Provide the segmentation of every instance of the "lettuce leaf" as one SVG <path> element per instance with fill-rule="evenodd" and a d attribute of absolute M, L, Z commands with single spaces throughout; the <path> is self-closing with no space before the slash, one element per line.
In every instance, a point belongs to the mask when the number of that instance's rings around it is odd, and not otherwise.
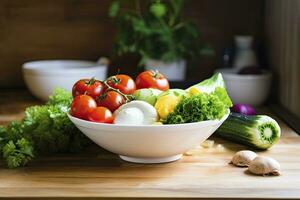
<path fill-rule="evenodd" d="M 163 122 L 165 124 L 172 124 L 189 123 L 202 121 L 207 120 L 221 119 L 228 111 L 228 109 L 232 106 L 232 102 L 227 94 L 226 89 L 222 87 L 216 87 L 214 91 L 211 94 L 203 92 L 193 96 L 187 97 L 183 97 L 182 99 L 175 108 L 173 112 L 169 114 Z"/>
<path fill-rule="evenodd" d="M 45 153 L 47 154 L 61 152 L 77 152 L 87 145 L 89 140 L 77 129 L 69 119 L 67 115 L 72 99 L 72 94 L 62 89 L 56 89 L 53 95 L 49 97 L 49 101 L 45 105 L 33 106 L 26 109 L 24 119 L 20 122 L 12 122 L 6 127 L 0 127 L 0 150 L 9 168 L 13 168 L 25 165 L 36 155 Z"/>
<path fill-rule="evenodd" d="M 217 73 L 210 77 L 210 78 L 203 81 L 199 83 L 188 88 L 187 91 L 191 89 L 192 88 L 196 88 L 200 91 L 202 92 L 209 93 L 214 92 L 217 87 L 224 88 L 226 89 L 224 80 L 221 73 Z"/>

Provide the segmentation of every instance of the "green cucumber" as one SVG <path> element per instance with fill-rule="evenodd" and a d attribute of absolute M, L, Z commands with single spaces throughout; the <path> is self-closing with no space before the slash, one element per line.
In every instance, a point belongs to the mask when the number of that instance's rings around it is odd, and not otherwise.
<path fill-rule="evenodd" d="M 264 150 L 269 148 L 279 140 L 281 133 L 280 127 L 276 121 L 270 117 L 265 115 L 261 115 L 249 116 L 243 115 L 236 113 L 230 113 L 228 118 L 220 127 L 216 132 L 216 134 L 226 139 L 252 147 L 252 148 Z"/>

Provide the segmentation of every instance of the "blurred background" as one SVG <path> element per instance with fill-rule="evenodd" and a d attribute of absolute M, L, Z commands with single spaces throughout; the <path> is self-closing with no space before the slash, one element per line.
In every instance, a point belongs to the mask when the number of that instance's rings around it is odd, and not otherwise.
<path fill-rule="evenodd" d="M 246 76 L 240 78 L 234 85 L 238 85 L 249 80 L 249 75 L 261 75 L 265 73 L 270 73 L 272 77 L 270 92 L 263 91 L 267 96 L 260 105 L 264 103 L 280 105 L 295 115 L 300 115 L 300 82 L 298 77 L 300 73 L 300 0 L 185 0 L 172 27 L 180 28 L 191 22 L 193 25 L 187 27 L 187 33 L 171 39 L 172 43 L 184 44 L 181 53 L 169 51 L 174 47 L 164 49 L 164 45 L 154 45 L 148 48 L 135 45 L 133 53 L 125 50 L 130 47 L 126 33 L 137 31 L 152 31 L 154 26 L 149 24 L 168 18 L 171 10 L 182 1 L 175 1 L 174 5 L 168 1 L 157 1 L 143 0 L 139 1 L 125 0 L 117 2 L 109 0 L 0 0 L 0 87 L 6 89 L 17 88 L 26 91 L 26 86 L 22 74 L 22 67 L 23 63 L 36 60 L 65 59 L 87 60 L 96 61 L 101 57 L 106 57 L 110 60 L 108 68 L 108 76 L 118 72 L 136 76 L 147 63 L 147 59 L 163 60 L 167 63 L 184 59 L 187 66 L 184 70 L 185 75 L 183 79 L 175 79 L 173 85 L 184 87 L 191 83 L 198 82 L 210 76 L 218 69 L 236 67 L 240 69 L 233 74 L 239 73 L 242 67 L 256 67 L 254 71 L 246 72 Z M 150 29 L 146 30 L 145 28 L 126 20 L 120 13 L 137 12 L 143 15 L 142 19 Z M 244 57 L 237 58 L 245 40 L 249 43 Z M 146 35 L 145 38 L 134 38 L 134 40 L 147 41 L 155 41 Z M 244 36 L 243 41 L 238 41 L 237 36 Z M 124 41 L 125 49 L 121 47 L 120 41 Z M 188 48 L 192 51 L 191 55 L 186 55 Z M 119 47 L 119 55 L 115 48 L 116 43 Z M 237 62 L 241 62 L 245 65 L 238 67 Z M 250 78 L 250 82 L 257 82 L 255 78 Z M 260 93 L 252 89 L 250 94 Z M 163 34 L 158 33 L 158 38 L 162 38 Z M 202 47 L 197 49 L 193 43 Z M 258 89 L 264 86 L 254 85 Z M 171 52 L 170 54 L 161 56 L 162 54 Z M 178 53 L 182 57 L 175 58 Z M 240 88 L 233 91 L 244 90 Z M 194 53 L 199 50 L 199 54 Z"/>

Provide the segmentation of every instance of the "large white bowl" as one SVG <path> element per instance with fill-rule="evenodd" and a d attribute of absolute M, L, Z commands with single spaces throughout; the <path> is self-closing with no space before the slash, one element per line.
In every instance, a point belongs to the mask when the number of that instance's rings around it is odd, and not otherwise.
<path fill-rule="evenodd" d="M 220 120 L 212 120 L 192 123 L 173 125 L 140 125 L 136 126 L 132 125 L 122 125 L 98 123 L 87 121 L 68 115 L 71 121 L 88 137 L 98 145 L 110 151 L 119 155 L 124 160 L 137 163 L 159 163 L 175 161 L 181 158 L 181 154 L 195 147 L 204 141 L 213 134 L 216 129 L 225 121 L 228 116 L 228 113 Z"/>
<path fill-rule="evenodd" d="M 23 76 L 26 84 L 29 89 L 33 95 L 40 99 L 44 101 L 48 101 L 48 96 L 52 94 L 53 90 L 57 87 L 63 88 L 69 91 L 71 91 L 73 84 L 78 80 L 84 78 L 90 78 L 95 77 L 96 79 L 103 80 L 107 77 L 107 66 L 105 65 L 94 62 L 81 60 L 44 60 L 42 61 L 38 61 L 28 62 L 23 64 Z"/>
<path fill-rule="evenodd" d="M 270 92 L 272 73 L 265 71 L 265 73 L 257 75 L 243 75 L 237 74 L 234 69 L 223 69 L 217 71 L 222 73 L 227 89 L 227 91 L 232 101 L 236 104 L 236 103 L 249 104 L 253 106 L 259 106 L 263 104 L 269 96 Z"/>

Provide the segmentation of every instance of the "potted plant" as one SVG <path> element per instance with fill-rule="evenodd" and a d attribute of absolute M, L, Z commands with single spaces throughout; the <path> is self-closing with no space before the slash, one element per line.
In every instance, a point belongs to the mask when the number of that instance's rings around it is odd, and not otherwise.
<path fill-rule="evenodd" d="M 134 2 L 133 8 L 121 8 L 121 1 L 114 1 L 111 5 L 109 12 L 110 16 L 116 19 L 117 32 L 114 50 L 118 56 L 130 53 L 136 53 L 141 57 L 139 65 L 145 65 L 146 70 L 158 70 L 167 76 L 169 80 L 176 81 L 181 81 L 185 79 L 186 67 L 186 59 L 192 58 L 198 55 L 212 53 L 211 49 L 207 47 L 201 39 L 201 35 L 196 25 L 191 21 L 184 21 L 182 18 L 181 13 L 183 5 L 183 0 L 179 0 L 159 1 L 161 0 L 150 1 L 146 9 L 142 11 L 141 9 L 139 0 L 131 1 L 129 2 Z"/>

